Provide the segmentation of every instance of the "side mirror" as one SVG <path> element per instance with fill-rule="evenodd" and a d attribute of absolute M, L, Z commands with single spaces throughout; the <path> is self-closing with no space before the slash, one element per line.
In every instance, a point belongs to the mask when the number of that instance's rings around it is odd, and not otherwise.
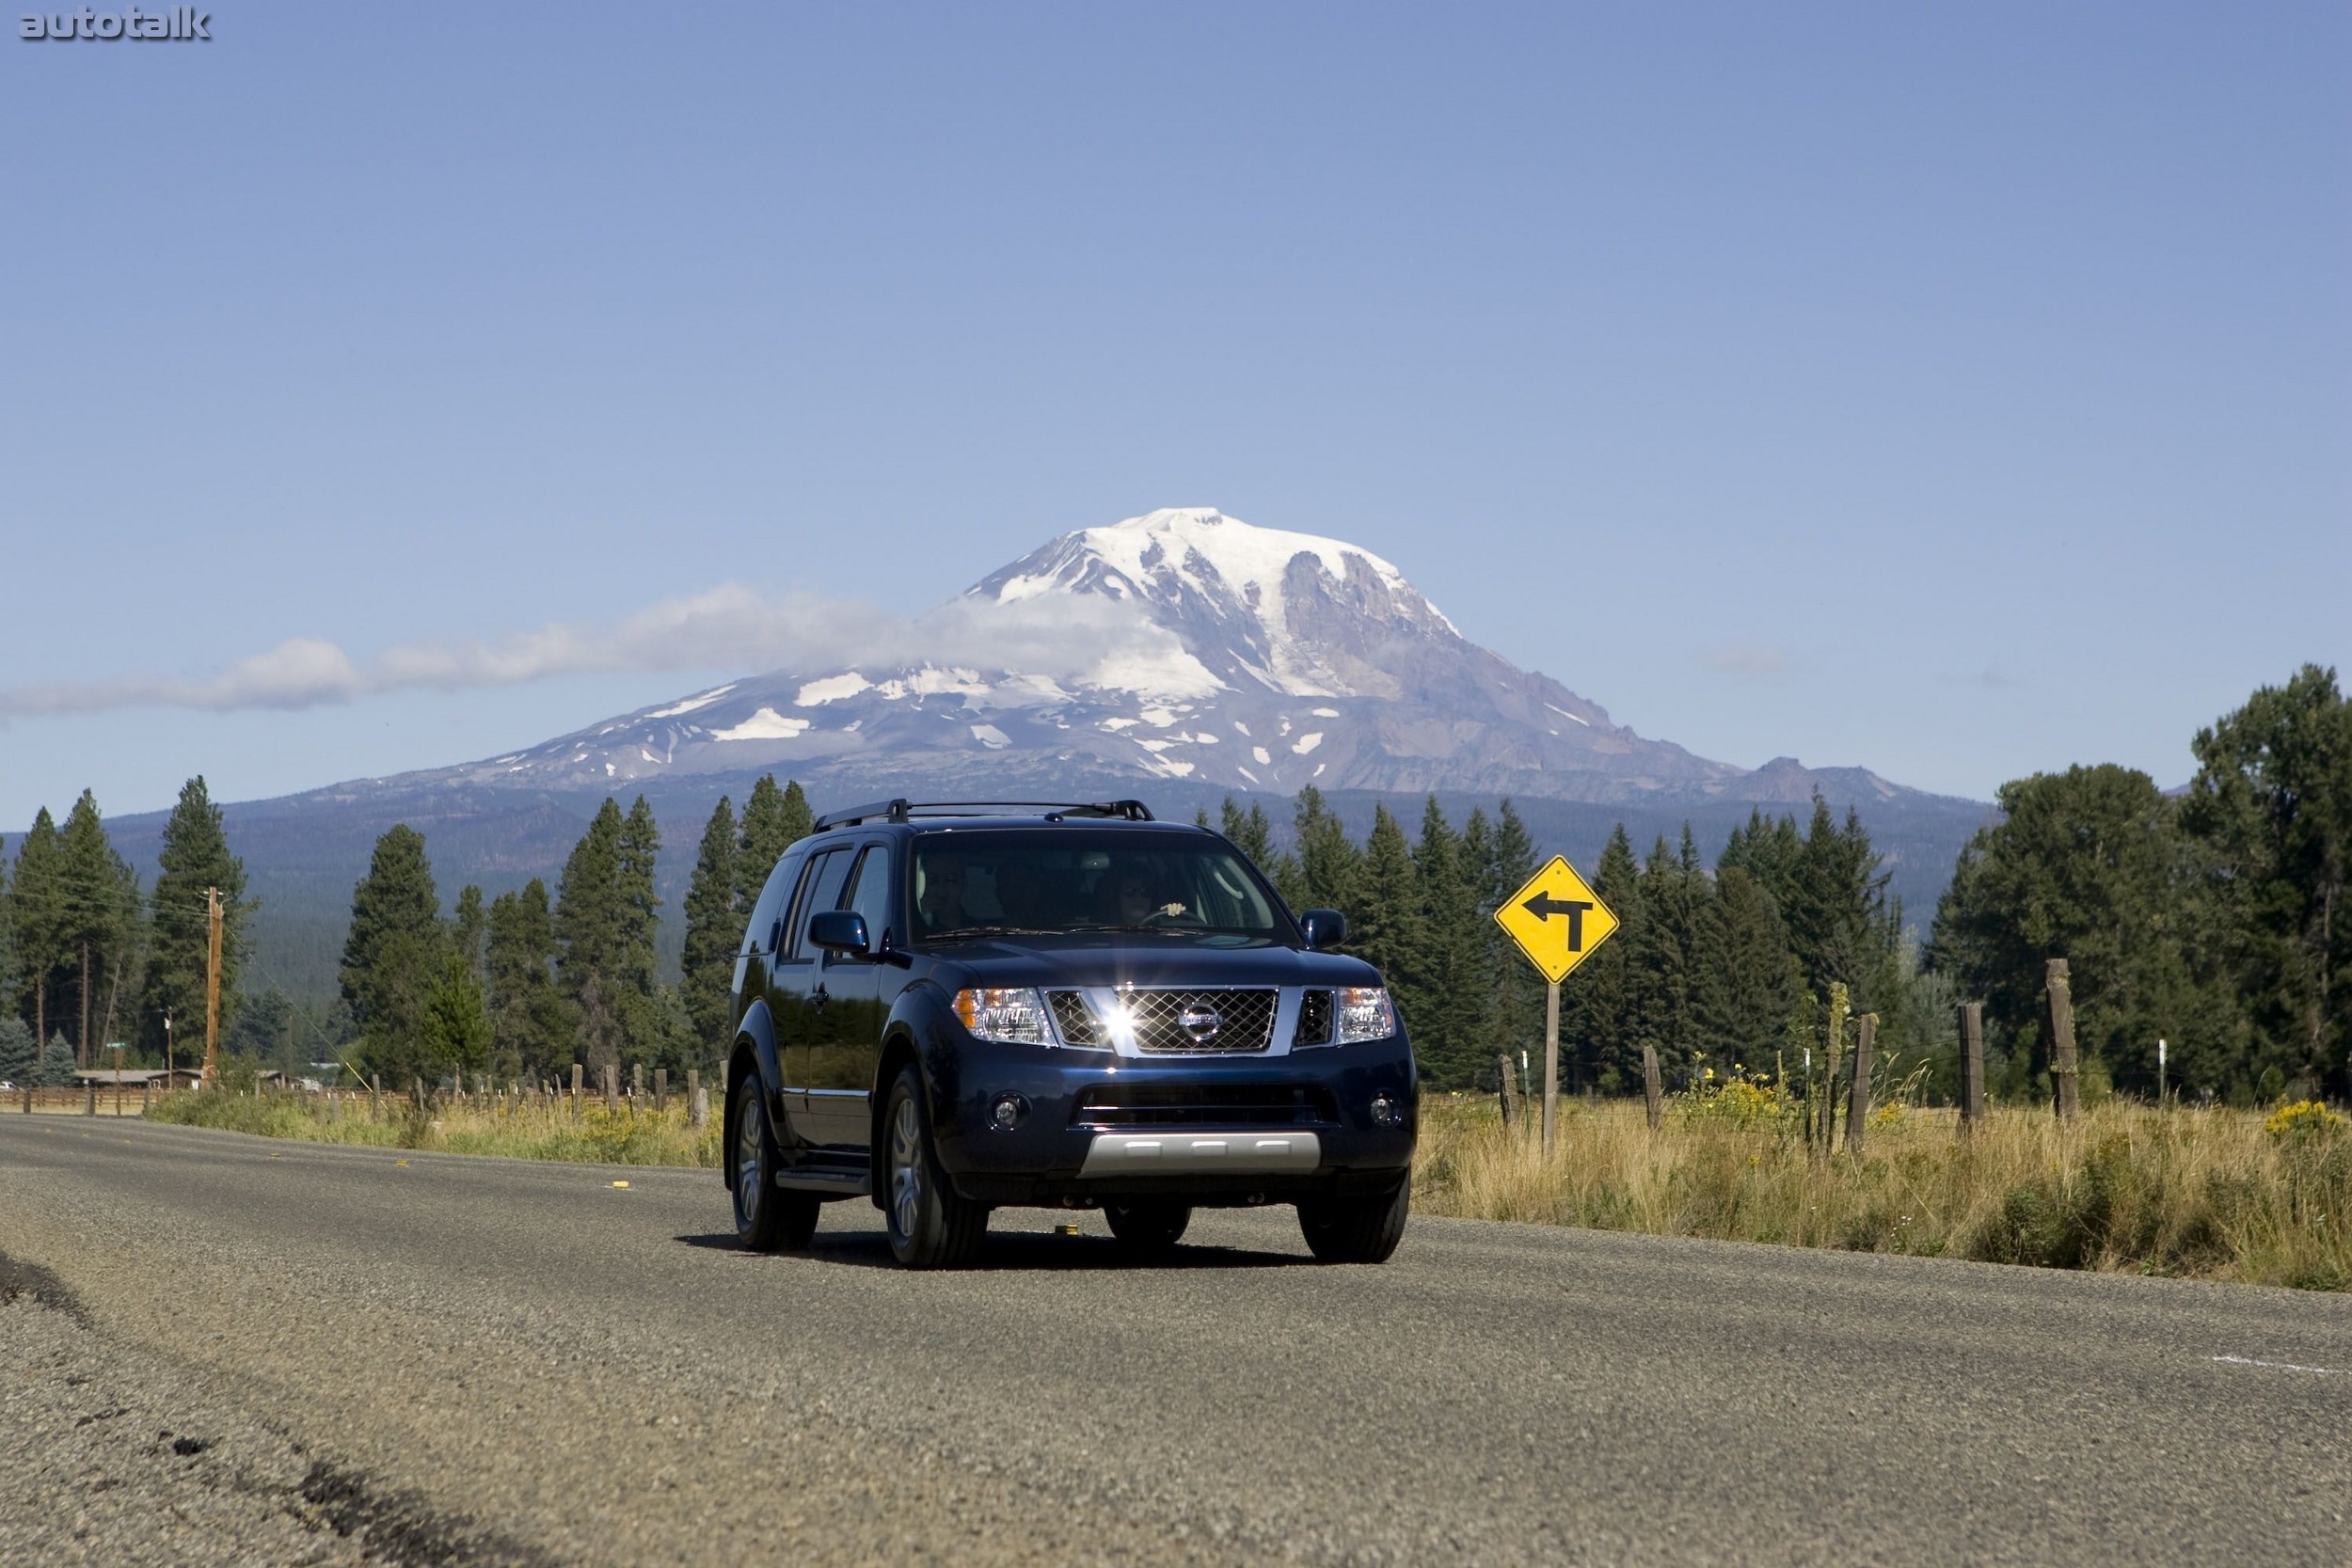
<path fill-rule="evenodd" d="M 1300 922 L 1308 949 L 1320 950 L 1337 947 L 1344 941 L 1346 933 L 1346 918 L 1338 911 L 1327 909 L 1311 909 L 1301 913 Z"/>
<path fill-rule="evenodd" d="M 831 952 L 844 953 L 855 957 L 867 956 L 869 949 L 869 937 L 864 916 L 855 911 L 834 911 L 816 913 L 810 918 L 807 940 L 814 945 Z"/>

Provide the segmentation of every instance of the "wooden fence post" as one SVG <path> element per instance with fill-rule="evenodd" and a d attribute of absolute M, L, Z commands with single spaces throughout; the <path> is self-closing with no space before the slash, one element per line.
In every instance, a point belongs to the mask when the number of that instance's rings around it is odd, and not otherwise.
<path fill-rule="evenodd" d="M 584 1069 L 582 1064 L 575 1062 L 571 1067 L 569 1101 L 571 1119 L 576 1122 L 580 1119 L 582 1101 Z"/>
<path fill-rule="evenodd" d="M 1859 1020 L 1858 1036 L 1854 1059 L 1852 1085 L 1849 1101 L 1847 1145 L 1850 1152 L 1859 1154 L 1864 1147 L 1867 1119 L 1869 1114 L 1871 1091 L 1870 1078 L 1873 1063 L 1876 1013 L 1865 1013 Z"/>
<path fill-rule="evenodd" d="M 1518 1087 L 1516 1072 L 1507 1053 L 1499 1053 L 1498 1062 L 1501 1072 L 1501 1100 L 1503 1123 L 1506 1129 L 1520 1125 L 1520 1108 Z"/>
<path fill-rule="evenodd" d="M 668 1069 L 664 1068 L 657 1068 L 654 1076 L 654 1109 L 659 1114 L 665 1112 L 668 1094 Z"/>
<path fill-rule="evenodd" d="M 708 1102 L 700 1082 L 699 1069 L 689 1069 L 687 1076 L 688 1108 L 690 1124 L 698 1129 L 707 1125 L 708 1118 Z"/>
<path fill-rule="evenodd" d="M 642 1100 L 644 1092 L 644 1069 L 642 1060 L 631 1064 L 630 1072 L 630 1098 L 633 1107 L 638 1101 Z"/>
<path fill-rule="evenodd" d="M 1962 1048 L 1961 1117 L 1963 1131 L 1974 1129 L 1984 1117 L 1984 1054 L 1981 1003 L 1970 1002 L 1961 1005 L 1959 1011 Z"/>
<path fill-rule="evenodd" d="M 2079 1114 L 2079 1069 L 2071 1001 L 2071 985 L 2067 958 L 2057 958 L 2047 960 L 2045 978 L 2049 1016 L 2052 1028 L 2052 1072 L 2056 1085 L 2056 1110 L 2060 1120 L 2071 1120 Z"/>
<path fill-rule="evenodd" d="M 97 1113 L 97 1085 L 93 1082 L 87 1085 L 87 1096 L 85 1114 L 90 1117 L 95 1117 Z"/>
<path fill-rule="evenodd" d="M 617 1112 L 618 1085 L 618 1069 L 616 1064 L 605 1064 L 600 1069 L 601 1085 L 605 1107 L 609 1115 Z"/>
<path fill-rule="evenodd" d="M 1644 1074 L 1648 1127 L 1653 1133 L 1658 1132 L 1662 1127 L 1662 1084 L 1661 1068 L 1655 1045 L 1645 1042 L 1644 1046 Z"/>

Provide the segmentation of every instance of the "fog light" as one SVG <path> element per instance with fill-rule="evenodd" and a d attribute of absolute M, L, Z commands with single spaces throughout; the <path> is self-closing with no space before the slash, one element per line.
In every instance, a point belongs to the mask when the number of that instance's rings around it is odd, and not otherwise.
<path fill-rule="evenodd" d="M 1016 1127 L 1025 1114 L 1027 1107 L 1025 1101 L 1018 1094 L 1007 1094 L 996 1098 L 992 1109 L 992 1125 L 998 1130 L 1009 1131 Z"/>
<path fill-rule="evenodd" d="M 1392 1127 L 1400 1124 L 1403 1119 L 1403 1111 L 1399 1102 L 1385 1092 L 1375 1098 L 1370 1106 L 1372 1117 L 1375 1125 L 1383 1127 Z"/>

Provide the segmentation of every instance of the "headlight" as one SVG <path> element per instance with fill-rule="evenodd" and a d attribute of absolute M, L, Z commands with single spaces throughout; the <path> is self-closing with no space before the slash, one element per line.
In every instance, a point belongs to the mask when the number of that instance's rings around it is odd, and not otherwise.
<path fill-rule="evenodd" d="M 1042 1045 L 1054 1044 L 1042 998 L 1034 988 L 962 990 L 954 998 L 953 1009 L 963 1025 L 975 1037 L 997 1042 Z"/>
<path fill-rule="evenodd" d="M 1333 992 L 1334 1011 L 1332 1040 L 1336 1044 L 1346 1044 L 1388 1037 L 1397 1033 L 1395 1013 L 1388 991 L 1383 988 L 1343 988 Z"/>

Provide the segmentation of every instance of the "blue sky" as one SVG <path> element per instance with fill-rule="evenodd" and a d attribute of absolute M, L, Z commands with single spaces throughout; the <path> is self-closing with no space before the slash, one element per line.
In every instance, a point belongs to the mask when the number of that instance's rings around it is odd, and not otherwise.
<path fill-rule="evenodd" d="M 2303 661 L 2352 661 L 2352 13 L 2340 7 L 1359 7 L 274 6 L 230 0 L 205 44 L 0 44 L 0 826 L 93 786 L 110 813 L 160 807 L 192 771 L 232 800 L 495 753 L 737 671 L 619 668 L 507 686 L 423 687 L 288 712 L 147 705 L 28 714 L 23 693 L 54 683 L 191 684 L 299 638 L 351 658 L 626 617 L 724 584 L 919 609 L 1058 532 L 1177 504 L 1354 540 L 1395 561 L 1474 640 L 1562 679 L 1641 731 L 1748 766 L 1784 752 L 1981 799 L 2006 777 L 2106 759 L 2185 779 L 2193 730 Z"/>

